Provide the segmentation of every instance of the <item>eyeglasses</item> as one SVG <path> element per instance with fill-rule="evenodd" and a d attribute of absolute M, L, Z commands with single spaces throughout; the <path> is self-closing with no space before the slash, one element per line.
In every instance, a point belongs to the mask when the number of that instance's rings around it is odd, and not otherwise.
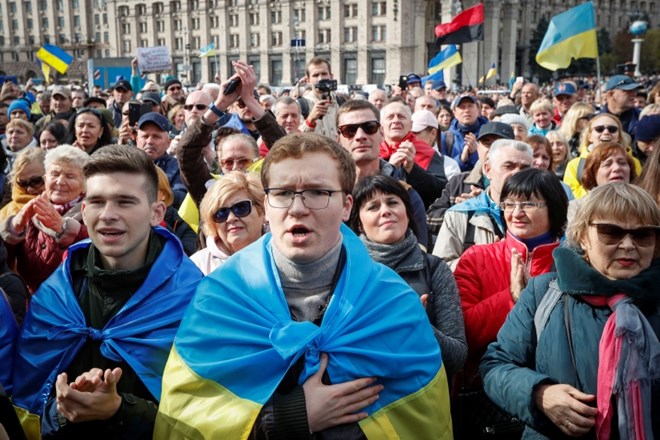
<path fill-rule="evenodd" d="M 16 180 L 16 184 L 20 187 L 24 189 L 31 188 L 36 189 L 40 187 L 44 184 L 44 180 L 42 176 L 38 176 L 28 180 L 22 180 L 18 179 Z"/>
<path fill-rule="evenodd" d="M 338 128 L 339 131 L 344 138 L 351 139 L 356 135 L 358 128 L 361 128 L 366 134 L 371 135 L 375 134 L 380 126 L 379 121 L 368 121 L 358 124 L 346 124 L 339 127 Z"/>
<path fill-rule="evenodd" d="M 630 235 L 637 245 L 646 247 L 655 245 L 660 228 L 657 226 L 645 226 L 633 229 L 625 229 L 615 224 L 599 223 L 590 223 L 590 225 L 596 228 L 598 238 L 601 243 L 605 245 L 617 245 L 628 235 Z"/>
<path fill-rule="evenodd" d="M 179 86 L 172 86 L 174 87 L 170 87 L 166 90 L 169 91 L 174 91 L 181 90 L 183 89 Z"/>
<path fill-rule="evenodd" d="M 532 202 L 528 201 L 522 202 L 516 202 L 506 201 L 499 204 L 501 210 L 508 212 L 513 212 L 515 209 L 517 207 L 524 212 L 532 211 L 534 210 L 543 208 L 548 205 L 544 202 Z"/>
<path fill-rule="evenodd" d="M 340 193 L 344 191 L 340 190 L 310 189 L 309 190 L 297 191 L 284 188 L 265 188 L 269 205 L 274 208 L 287 208 L 291 207 L 296 195 L 300 195 L 302 203 L 306 208 L 314 210 L 319 210 L 327 208 L 331 198 L 334 193 Z"/>
<path fill-rule="evenodd" d="M 186 111 L 190 111 L 194 109 L 193 108 L 199 111 L 203 111 L 207 109 L 208 109 L 209 106 L 204 104 L 187 104 L 183 106 Z"/>
<path fill-rule="evenodd" d="M 237 159 L 221 159 L 219 162 L 222 168 L 227 169 L 233 169 L 236 167 L 243 169 L 248 167 L 252 163 L 259 159 L 239 158 Z"/>
<path fill-rule="evenodd" d="M 236 217 L 241 218 L 248 216 L 252 211 L 252 200 L 243 200 L 236 203 L 229 207 L 224 207 L 220 208 L 213 214 L 213 218 L 214 222 L 218 223 L 222 223 L 226 222 L 230 214 L 231 211 Z"/>
<path fill-rule="evenodd" d="M 606 129 L 609 133 L 613 134 L 618 132 L 618 127 L 613 125 L 605 125 L 603 126 L 595 126 L 594 125 L 593 130 L 600 134 L 601 133 L 603 133 Z"/>

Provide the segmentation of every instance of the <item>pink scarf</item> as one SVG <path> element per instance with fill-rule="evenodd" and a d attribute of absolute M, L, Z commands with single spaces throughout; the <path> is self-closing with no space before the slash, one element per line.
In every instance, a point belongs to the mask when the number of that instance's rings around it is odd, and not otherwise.
<path fill-rule="evenodd" d="M 596 435 L 599 440 L 610 438 L 612 421 L 615 410 L 612 403 L 616 403 L 620 439 L 643 440 L 652 437 L 651 386 L 654 377 L 660 375 L 660 342 L 645 317 L 626 295 L 621 293 L 608 297 L 581 296 L 584 301 L 594 306 L 609 306 L 613 311 L 604 328 L 599 345 L 599 363 L 597 379 L 597 398 L 598 412 L 596 420 Z"/>

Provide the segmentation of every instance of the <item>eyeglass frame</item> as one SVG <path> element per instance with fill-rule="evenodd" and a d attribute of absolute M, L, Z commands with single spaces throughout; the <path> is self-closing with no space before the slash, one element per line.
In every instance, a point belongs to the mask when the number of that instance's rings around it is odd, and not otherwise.
<path fill-rule="evenodd" d="M 362 129 L 367 135 L 373 135 L 377 133 L 381 125 L 379 121 L 375 120 L 371 120 L 355 124 L 345 124 L 337 127 L 337 129 L 341 135 L 343 137 L 347 139 L 353 139 L 356 135 L 358 129 Z M 375 128 L 371 134 L 365 127 L 368 124 L 375 124 L 376 124 Z M 352 136 L 348 136 L 348 135 L 344 133 L 344 129 L 349 129 L 349 126 L 351 130 L 354 129 Z"/>
<path fill-rule="evenodd" d="M 660 231 L 660 226 L 647 225 L 632 229 L 627 229 L 615 224 L 607 223 L 595 223 L 591 222 L 587 225 L 591 227 L 595 227 L 598 239 L 601 244 L 608 246 L 613 246 L 618 245 L 629 235 L 631 238 L 638 246 L 647 247 L 653 245 L 650 243 L 644 243 L 645 237 L 639 236 L 640 233 L 651 231 L 655 231 L 655 242 L 657 242 Z M 609 234 L 599 229 L 602 228 L 611 228 L 615 230 L 618 230 L 617 235 L 621 235 L 620 238 L 614 237 L 612 233 Z M 603 238 L 604 236 L 612 239 L 611 241 Z"/>
<path fill-rule="evenodd" d="M 516 208 L 520 209 L 524 212 L 531 210 L 541 209 L 547 207 L 547 202 L 535 202 L 529 201 L 517 202 L 505 201 L 498 204 L 502 211 L 507 212 L 514 212 Z M 509 209 L 507 208 L 507 204 L 512 207 Z"/>
<path fill-rule="evenodd" d="M 232 168 L 237 162 L 241 162 L 246 161 L 246 168 L 248 167 L 259 160 L 259 157 L 253 158 L 252 159 L 243 157 L 244 158 L 232 159 L 219 159 L 218 162 L 221 168 L 225 168 L 229 169 L 229 167 L 226 167 L 224 163 L 226 161 L 231 161 L 232 163 Z"/>
<path fill-rule="evenodd" d="M 188 111 L 192 111 L 194 109 L 193 108 L 199 111 L 204 111 L 208 109 L 209 107 L 209 105 L 203 104 L 184 104 L 183 106 L 184 110 Z M 186 108 L 189 107 L 190 107 L 190 109 Z M 201 107 L 203 108 L 198 108 Z"/>
<path fill-rule="evenodd" d="M 615 125 L 602 125 L 598 126 L 592 126 L 592 130 L 596 131 L 598 134 L 602 134 L 603 132 L 607 130 L 609 134 L 613 134 L 618 133 L 619 129 L 619 127 Z"/>
<path fill-rule="evenodd" d="M 288 209 L 292 206 L 295 199 L 296 195 L 300 195 L 301 201 L 304 207 L 311 210 L 321 210 L 326 209 L 329 205 L 331 197 L 336 193 L 343 193 L 344 191 L 340 189 L 338 190 L 323 189 L 319 188 L 308 189 L 297 191 L 287 188 L 278 188 L 275 187 L 271 188 L 265 188 L 264 190 L 269 206 L 276 209 Z M 304 193 L 313 191 L 320 192 L 325 192 L 327 196 L 327 202 L 325 206 L 316 208 L 310 207 L 305 203 Z M 289 204 L 286 206 L 274 206 L 271 202 L 270 196 L 270 192 L 275 190 L 288 191 L 292 193 Z"/>
<path fill-rule="evenodd" d="M 231 212 L 238 218 L 243 218 L 249 216 L 252 212 L 253 207 L 254 203 L 252 200 L 247 199 L 236 202 L 228 207 L 221 207 L 216 210 L 212 215 L 213 221 L 218 224 L 225 223 L 228 219 Z M 249 205 L 247 212 L 242 215 L 237 212 L 237 205 L 242 204 L 247 202 Z M 223 211 L 223 215 L 221 216 L 218 214 Z"/>
<path fill-rule="evenodd" d="M 31 188 L 35 189 L 45 184 L 45 179 L 41 176 L 35 176 L 35 177 L 27 180 L 27 181 L 16 178 L 15 183 L 20 187 L 23 189 Z"/>

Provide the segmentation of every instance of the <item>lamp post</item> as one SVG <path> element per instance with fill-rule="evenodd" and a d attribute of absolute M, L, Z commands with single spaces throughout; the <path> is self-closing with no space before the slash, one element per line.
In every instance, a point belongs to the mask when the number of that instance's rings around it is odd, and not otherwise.
<path fill-rule="evenodd" d="M 291 39 L 291 47 L 293 48 L 294 56 L 294 73 L 296 81 L 299 81 L 299 54 L 302 49 L 303 51 L 306 44 L 305 39 L 297 38 Z"/>
<path fill-rule="evenodd" d="M 636 37 L 631 40 L 634 45 L 633 50 L 633 64 L 635 64 L 635 69 L 634 76 L 637 77 L 641 76 L 640 66 L 641 52 L 641 45 L 644 40 L 642 37 L 646 32 L 648 28 L 648 22 L 641 20 L 637 20 L 632 23 L 629 29 L 630 32 Z"/>

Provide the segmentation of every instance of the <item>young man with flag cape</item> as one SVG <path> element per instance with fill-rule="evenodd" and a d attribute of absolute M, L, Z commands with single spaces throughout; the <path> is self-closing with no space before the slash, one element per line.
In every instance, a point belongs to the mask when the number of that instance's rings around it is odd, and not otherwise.
<path fill-rule="evenodd" d="M 136 147 L 114 145 L 98 151 L 85 166 L 86 194 L 81 211 L 91 240 L 80 242 L 69 248 L 65 261 L 34 295 L 17 343 L 13 380 L 13 402 L 29 438 L 151 438 L 161 389 L 161 375 L 182 316 L 202 275 L 184 253 L 181 244 L 175 236 L 161 228 L 155 228 L 163 219 L 165 204 L 157 200 L 158 179 L 153 161 Z"/>
<path fill-rule="evenodd" d="M 234 439 L 262 438 L 379 439 L 389 438 L 452 439 L 447 380 L 438 345 L 418 296 L 390 269 L 371 260 L 361 241 L 341 222 L 348 218 L 352 204 L 351 192 L 356 178 L 355 164 L 349 152 L 330 139 L 313 133 L 289 134 L 277 142 L 266 157 L 262 170 L 266 211 L 271 233 L 238 253 L 202 282 L 179 330 L 163 378 L 163 393 L 156 423 L 155 438 Z"/>

